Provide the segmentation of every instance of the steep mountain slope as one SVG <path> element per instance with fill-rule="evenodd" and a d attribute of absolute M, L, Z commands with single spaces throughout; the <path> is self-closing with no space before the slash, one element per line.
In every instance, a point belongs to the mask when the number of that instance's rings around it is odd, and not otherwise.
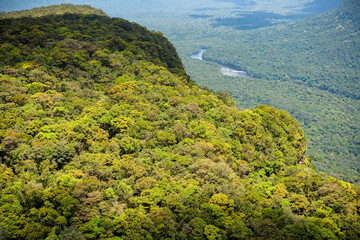
<path fill-rule="evenodd" d="M 173 47 L 160 33 L 150 32 L 140 26 L 120 19 L 93 15 L 66 14 L 57 16 L 0 20 L 0 90 L 0 121 L 0 239 L 252 239 L 314 239 L 356 239 L 360 237 L 359 198 L 360 190 L 351 184 L 314 172 L 305 154 L 307 146 L 303 132 L 296 121 L 285 112 L 268 106 L 260 106 L 252 110 L 239 111 L 234 105 L 234 101 L 223 94 L 215 94 L 200 88 L 189 80 Z"/>
<path fill-rule="evenodd" d="M 360 180 L 360 107 L 360 83 L 360 22 L 359 17 L 360 1 L 343 1 L 338 9 L 321 15 L 287 24 L 250 31 L 234 31 L 215 29 L 213 35 L 220 35 L 223 39 L 205 34 L 200 36 L 201 41 L 183 41 L 176 46 L 186 45 L 178 52 L 182 53 L 187 46 L 205 46 L 211 48 L 203 54 L 205 59 L 246 71 L 254 75 L 256 79 L 227 78 L 214 74 L 219 66 L 208 65 L 204 66 L 196 62 L 184 62 L 190 74 L 196 82 L 216 91 L 223 89 L 231 90 L 239 108 L 252 108 L 259 104 L 268 104 L 288 111 L 297 118 L 309 139 L 309 152 L 315 156 L 314 163 L 319 170 L 324 171 L 334 176 L 359 184 Z M 194 49 L 188 49 L 187 54 L 191 54 Z"/>

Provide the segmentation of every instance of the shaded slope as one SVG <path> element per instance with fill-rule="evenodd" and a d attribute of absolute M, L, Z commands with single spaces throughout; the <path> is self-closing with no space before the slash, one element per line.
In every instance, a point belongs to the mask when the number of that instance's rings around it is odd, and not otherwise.
<path fill-rule="evenodd" d="M 96 44 L 108 49 L 120 51 L 128 51 L 134 58 L 141 59 L 145 59 L 168 68 L 171 72 L 179 74 L 180 76 L 187 77 L 181 62 L 178 57 L 175 49 L 169 41 L 159 32 L 150 32 L 143 27 L 118 18 L 111 19 L 105 16 L 91 15 L 82 15 L 66 14 L 62 16 L 54 16 L 38 18 L 23 18 L 11 20 L 5 19 L 0 22 L 1 26 L 1 41 L 9 43 L 2 46 L 1 50 L 2 54 L 1 59 L 2 64 L 12 64 L 20 59 L 25 60 L 33 58 L 33 54 L 38 54 L 37 64 L 49 64 L 47 61 L 53 61 L 51 64 L 55 64 L 55 62 L 59 65 L 64 64 L 75 63 L 74 55 L 78 51 L 68 51 L 59 56 L 54 52 L 49 60 L 49 50 L 57 49 L 56 43 L 61 40 L 72 39 L 88 42 L 95 41 Z M 81 46 L 73 46 L 73 49 L 81 52 Z M 27 47 L 34 48 L 35 52 L 26 51 Z M 19 48 L 21 51 L 12 52 L 12 48 Z M 23 30 L 19 35 L 16 29 L 18 28 Z M 99 29 L 99 25 L 104 27 Z M 46 52 L 46 57 L 42 52 Z M 92 24 L 83 24 L 89 22 Z"/>

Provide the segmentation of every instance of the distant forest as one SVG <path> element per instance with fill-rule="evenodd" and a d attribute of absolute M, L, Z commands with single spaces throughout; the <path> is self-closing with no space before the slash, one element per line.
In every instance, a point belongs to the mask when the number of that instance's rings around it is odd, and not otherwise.
<path fill-rule="evenodd" d="M 299 120 L 309 140 L 309 152 L 315 156 L 314 163 L 318 169 L 355 183 L 359 181 L 360 127 L 359 123 L 360 115 L 359 57 L 360 38 L 359 33 L 360 24 L 359 1 L 345 1 L 336 10 L 317 16 L 284 24 L 280 24 L 267 28 L 261 28 L 248 31 L 242 31 L 231 28 L 218 26 L 210 30 L 204 26 L 192 26 L 197 29 L 196 37 L 192 37 L 190 27 L 177 32 L 185 32 L 189 35 L 169 33 L 179 52 L 189 73 L 197 83 L 216 91 L 230 90 L 239 108 L 252 108 L 259 104 L 269 104 L 288 111 Z M 220 64 L 243 70 L 253 75 L 255 79 L 235 78 L 224 77 L 219 73 Z M 206 61 L 200 62 L 187 58 L 191 54 L 203 47 L 209 49 L 203 54 Z"/>

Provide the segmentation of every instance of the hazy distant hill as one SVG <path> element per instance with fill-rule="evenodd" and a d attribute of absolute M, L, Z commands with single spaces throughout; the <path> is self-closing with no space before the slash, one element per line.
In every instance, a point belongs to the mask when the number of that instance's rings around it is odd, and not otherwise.
<path fill-rule="evenodd" d="M 360 1 L 358 0 L 344 0 L 341 4 L 337 10 L 337 12 L 345 18 L 350 18 L 353 22 L 358 24 L 359 26 L 360 16 L 360 9 L 359 4 L 360 6 Z"/>
<path fill-rule="evenodd" d="M 92 7 L 88 5 L 79 5 L 67 4 L 63 4 L 61 5 L 51 6 L 36 8 L 34 8 L 30 10 L 25 10 L 9 12 L 1 12 L 0 14 L 0 18 L 12 18 L 29 17 L 27 16 L 35 17 L 39 17 L 48 15 L 53 14 L 57 15 L 61 15 L 65 13 L 89 14 L 94 14 L 99 15 L 106 16 L 106 12 L 105 14 L 101 9 L 97 9 Z"/>
<path fill-rule="evenodd" d="M 342 3 L 337 10 L 290 24 L 239 34 L 239 38 L 235 39 L 236 33 L 227 41 L 231 41 L 231 49 L 224 45 L 214 46 L 214 51 L 208 51 L 206 55 L 208 59 L 242 68 L 248 71 L 258 78 L 296 82 L 310 87 L 314 87 L 349 98 L 360 99 L 359 53 L 360 39 L 360 17 L 359 13 L 360 5 L 360 0 L 350 0 Z"/>

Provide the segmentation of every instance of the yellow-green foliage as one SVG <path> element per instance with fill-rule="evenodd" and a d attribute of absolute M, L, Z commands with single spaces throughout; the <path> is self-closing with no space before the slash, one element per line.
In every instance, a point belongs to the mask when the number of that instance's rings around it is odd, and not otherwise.
<path fill-rule="evenodd" d="M 1 52 L 0 58 L 13 57 L 0 64 L 0 117 L 0 239 L 273 239 L 355 239 L 360 237 L 359 214 L 359 188 L 314 171 L 306 156 L 306 140 L 298 122 L 287 113 L 268 106 L 259 106 L 252 110 L 238 110 L 231 99 L 222 94 L 214 94 L 186 80 L 186 75 L 179 76 L 170 72 L 165 66 L 173 69 L 175 73 L 181 73 L 182 65 L 170 66 L 179 61 L 175 54 L 161 57 L 151 49 L 138 49 L 132 39 L 138 37 L 136 31 L 121 30 L 126 47 L 119 49 L 106 41 L 119 32 L 109 32 L 106 38 L 71 28 L 81 19 L 82 30 L 94 25 L 94 31 L 110 25 L 99 25 L 103 18 L 72 15 L 69 22 L 68 16 L 39 19 L 27 19 L 22 23 L 16 20 L 4 20 L 11 38 L 1 35 L 1 46 L 12 46 L 15 56 Z M 41 21 L 44 34 L 62 31 L 76 39 L 63 39 L 55 37 L 43 40 L 27 36 L 27 43 L 18 44 L 13 38 L 22 39 L 25 26 L 33 28 L 33 24 L 26 25 L 26 21 Z M 163 46 L 159 38 L 146 31 L 150 45 L 157 41 L 156 46 L 167 47 L 167 41 Z M 56 61 L 52 47 L 65 54 Z M 79 50 L 75 61 L 72 55 L 75 49 Z M 119 20 L 105 19 L 110 22 L 123 23 Z M 138 25 L 125 23 L 131 29 Z M 58 20 L 64 21 L 59 31 Z M 153 63 L 161 59 L 160 66 Z M 23 57 L 16 56 L 19 51 Z M 33 54 L 36 50 L 40 55 Z"/>

